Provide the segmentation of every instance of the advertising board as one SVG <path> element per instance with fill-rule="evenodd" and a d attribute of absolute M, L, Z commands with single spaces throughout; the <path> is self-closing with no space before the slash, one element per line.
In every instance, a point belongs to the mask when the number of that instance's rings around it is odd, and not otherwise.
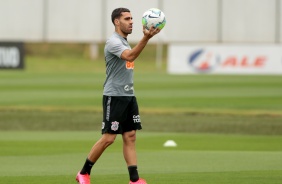
<path fill-rule="evenodd" d="M 24 67 L 24 47 L 23 43 L 17 42 L 0 42 L 0 69 L 23 69 Z"/>
<path fill-rule="evenodd" d="M 282 46 L 276 45 L 194 45 L 194 46 L 182 44 L 171 44 L 168 48 L 168 72 L 172 74 L 275 74 L 282 75 Z"/>

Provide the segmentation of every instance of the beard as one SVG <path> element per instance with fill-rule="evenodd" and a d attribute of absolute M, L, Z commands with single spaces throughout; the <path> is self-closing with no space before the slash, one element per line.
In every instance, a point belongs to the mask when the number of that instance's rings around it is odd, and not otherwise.
<path fill-rule="evenodd" d="M 132 30 L 120 30 L 125 34 L 131 34 L 132 32 Z"/>
<path fill-rule="evenodd" d="M 127 27 L 123 26 L 122 25 L 121 30 L 124 34 L 131 34 L 132 32 L 132 27 L 131 29 Z"/>

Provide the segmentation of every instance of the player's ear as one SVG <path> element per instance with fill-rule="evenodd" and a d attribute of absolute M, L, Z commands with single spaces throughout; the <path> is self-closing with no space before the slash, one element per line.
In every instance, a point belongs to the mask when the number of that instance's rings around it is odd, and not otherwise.
<path fill-rule="evenodd" d="M 114 19 L 115 25 L 119 25 L 119 19 L 115 19 L 115 21 Z"/>

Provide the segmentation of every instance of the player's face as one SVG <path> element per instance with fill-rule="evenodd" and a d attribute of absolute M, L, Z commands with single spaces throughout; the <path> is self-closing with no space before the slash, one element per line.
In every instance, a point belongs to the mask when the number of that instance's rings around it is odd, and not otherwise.
<path fill-rule="evenodd" d="M 131 34 L 132 32 L 133 26 L 133 22 L 132 18 L 133 19 L 130 12 L 123 12 L 121 16 L 120 17 L 119 22 L 120 20 L 120 28 L 121 32 L 122 32 L 127 35 L 127 34 Z"/>

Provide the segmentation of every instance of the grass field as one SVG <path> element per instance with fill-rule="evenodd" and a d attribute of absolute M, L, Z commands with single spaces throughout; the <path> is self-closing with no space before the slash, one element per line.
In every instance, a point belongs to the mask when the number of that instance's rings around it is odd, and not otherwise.
<path fill-rule="evenodd" d="M 141 176 L 147 179 L 150 184 L 253 184 L 281 184 L 282 176 L 282 76 L 186 75 L 170 75 L 166 74 L 164 62 L 162 69 L 157 70 L 154 61 L 154 47 L 150 46 L 136 63 L 135 76 L 135 87 L 141 113 L 141 117 L 144 129 L 138 133 L 138 140 L 137 144 L 139 161 L 139 171 Z M 75 183 L 74 178 L 77 172 L 81 167 L 92 144 L 100 137 L 101 117 L 101 95 L 105 75 L 104 68 L 103 56 L 94 61 L 87 58 L 87 51 L 84 47 L 71 45 L 66 48 L 59 45 L 52 46 L 53 50 L 47 45 L 31 45 L 27 47 L 26 69 L 22 71 L 0 70 L 0 183 L 30 184 L 35 183 L 50 184 Z M 128 183 L 128 176 L 121 150 L 121 141 L 120 136 L 116 141 L 105 153 L 93 169 L 92 182 L 104 184 L 113 183 Z M 164 148 L 163 143 L 170 139 L 175 140 L 178 145 L 176 148 Z"/>
<path fill-rule="evenodd" d="M 238 183 L 242 184 L 273 183 L 281 183 L 282 175 L 282 159 L 281 136 L 251 136 L 229 135 L 197 134 L 175 133 L 159 133 L 139 132 L 137 145 L 139 160 L 139 173 L 148 180 L 148 183 L 161 184 L 168 184 L 175 183 L 182 184 L 193 183 L 197 184 L 210 183 Z M 74 183 L 74 177 L 78 169 L 81 168 L 87 153 L 92 145 L 93 141 L 99 138 L 100 132 L 71 131 L 55 132 L 41 132 L 27 131 L 21 132 L 9 131 L 0 133 L 1 146 L 0 161 L 1 165 L 0 170 L 0 183 L 26 183 L 24 184 L 41 183 Z M 105 184 L 116 183 L 128 183 L 128 178 L 127 171 L 124 163 L 121 149 L 121 139 L 119 139 L 108 149 L 95 166 L 93 170 L 94 175 L 92 179 L 93 183 L 101 183 Z M 165 148 L 161 145 L 168 139 L 172 139 L 176 141 L 179 146 L 175 148 Z"/>

